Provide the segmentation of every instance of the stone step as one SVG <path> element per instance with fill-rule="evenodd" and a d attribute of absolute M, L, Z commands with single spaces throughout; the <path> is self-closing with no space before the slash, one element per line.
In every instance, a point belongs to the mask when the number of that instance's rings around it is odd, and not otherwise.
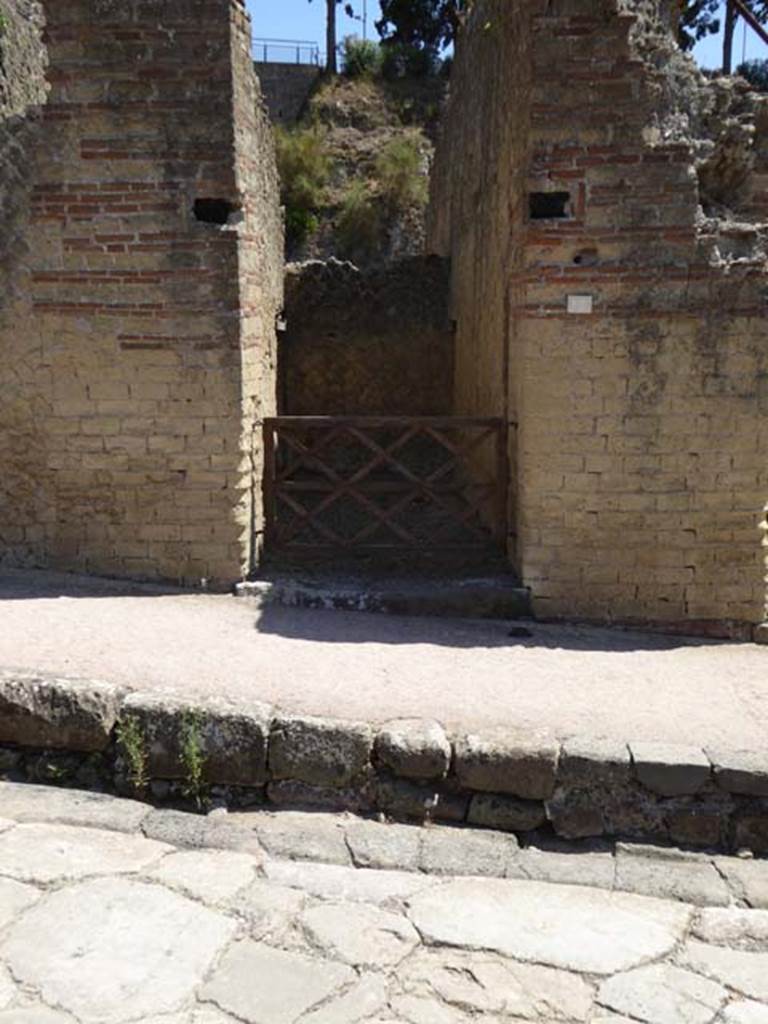
<path fill-rule="evenodd" d="M 237 584 L 237 596 L 254 601 L 262 607 L 273 605 L 293 607 L 415 616 L 432 616 L 489 619 L 527 619 L 532 617 L 531 597 L 529 589 L 521 586 L 515 577 L 502 575 L 439 579 L 336 579 L 330 576 L 311 576 L 271 574 Z"/>

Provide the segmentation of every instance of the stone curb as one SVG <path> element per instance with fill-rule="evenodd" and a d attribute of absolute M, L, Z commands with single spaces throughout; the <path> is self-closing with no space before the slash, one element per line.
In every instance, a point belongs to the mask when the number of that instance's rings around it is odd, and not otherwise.
<path fill-rule="evenodd" d="M 179 794 L 199 797 L 204 788 L 222 802 L 240 806 L 255 802 L 381 813 L 395 819 L 455 822 L 520 834 L 550 827 L 557 836 L 570 840 L 614 836 L 670 842 L 686 846 L 768 853 L 768 752 L 582 738 L 559 739 L 547 732 L 502 727 L 448 734 L 437 721 L 397 720 L 381 725 L 283 713 L 266 705 L 215 698 L 193 701 L 178 694 L 124 692 L 108 683 L 0 671 L 0 772 L 41 781 L 73 780 L 87 787 L 105 784 L 126 795 L 140 774 L 157 799 Z"/>
<path fill-rule="evenodd" d="M 375 893 L 378 873 L 395 873 L 403 897 L 415 886 L 434 884 L 451 875 L 536 881 L 557 885 L 594 887 L 609 892 L 623 892 L 706 907 L 748 907 L 768 912 L 768 859 L 749 859 L 618 841 L 571 844 L 533 837 L 530 845 L 521 846 L 513 835 L 461 826 L 384 823 L 353 816 L 255 809 L 242 813 L 215 810 L 205 815 L 161 808 L 100 793 L 25 783 L 0 782 L 0 838 L 15 826 L 36 825 L 123 833 L 164 842 L 179 851 L 225 851 L 248 855 L 277 884 L 317 886 L 331 894 L 361 886 Z"/>

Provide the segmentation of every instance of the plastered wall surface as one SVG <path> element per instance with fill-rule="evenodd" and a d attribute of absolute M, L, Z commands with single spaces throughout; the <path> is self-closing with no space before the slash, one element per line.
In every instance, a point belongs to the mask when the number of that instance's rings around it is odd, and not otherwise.
<path fill-rule="evenodd" d="M 550 3 L 485 0 L 477 5 L 458 54 L 433 199 L 431 248 L 454 259 L 453 299 L 457 330 L 457 404 L 481 415 L 503 408 L 514 430 L 509 554 L 533 593 L 538 614 L 673 625 L 743 635 L 765 616 L 765 567 L 760 524 L 768 490 L 768 293 L 761 168 L 766 106 L 731 82 L 708 87 L 672 44 L 672 12 L 654 2 Z M 532 219 L 530 193 L 567 193 L 565 217 Z M 568 296 L 587 296 L 592 313 L 568 314 Z M 466 124 L 469 109 L 485 111 L 475 124 Z M 480 226 L 493 222 L 497 237 Z"/>
<path fill-rule="evenodd" d="M 250 59 L 249 23 L 239 0 L 45 0 L 40 66 L 47 64 L 47 98 L 33 95 L 25 116 L 36 132 L 26 141 L 24 181 L 0 181 L 1 205 L 17 211 L 13 258 L 1 261 L 0 354 L 0 560 L 126 576 L 228 584 L 248 570 L 258 552 L 260 435 L 255 421 L 274 409 L 274 319 L 281 305 L 282 235 L 274 157 Z M 15 128 L 6 117 L 0 124 L 0 148 Z M 218 201 L 197 210 L 196 200 Z"/>

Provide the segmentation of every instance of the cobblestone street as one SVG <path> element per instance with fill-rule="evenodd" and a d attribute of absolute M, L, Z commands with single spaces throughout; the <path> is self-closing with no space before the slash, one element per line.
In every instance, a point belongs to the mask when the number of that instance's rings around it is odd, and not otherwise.
<path fill-rule="evenodd" d="M 3 1024 L 293 1024 L 493 1024 L 510 1021 L 675 1024 L 765 1024 L 768 1020 L 768 862 L 617 844 L 568 853 L 565 847 L 520 850 L 514 837 L 474 830 L 386 825 L 349 816 L 311 815 L 296 812 L 190 815 L 96 794 L 7 784 L 0 786 L 0 1017 Z"/>

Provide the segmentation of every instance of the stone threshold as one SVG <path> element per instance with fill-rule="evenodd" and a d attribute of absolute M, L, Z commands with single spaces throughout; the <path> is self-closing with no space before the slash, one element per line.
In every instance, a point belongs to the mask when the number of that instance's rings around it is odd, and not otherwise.
<path fill-rule="evenodd" d="M 533 617 L 530 590 L 521 586 L 513 576 L 502 575 L 461 576 L 429 579 L 344 577 L 322 574 L 280 573 L 242 582 L 235 586 L 236 596 L 255 602 L 258 607 L 278 606 L 322 610 L 353 611 L 413 616 L 428 616 L 510 620 Z"/>
<path fill-rule="evenodd" d="M 177 694 L 129 692 L 107 683 L 2 669 L 0 679 L 0 772 L 11 778 L 65 782 L 127 794 L 138 788 L 157 800 L 187 798 L 238 808 L 256 804 L 372 814 L 399 821 L 443 822 L 513 833 L 520 839 L 545 833 L 566 840 L 624 838 L 712 850 L 768 853 L 768 751 L 731 750 L 583 737 L 557 737 L 548 732 L 516 729 L 513 724 L 483 731 L 447 731 L 435 720 L 398 720 L 382 725 L 284 713 L 263 703 L 215 698 L 190 701 Z"/>

